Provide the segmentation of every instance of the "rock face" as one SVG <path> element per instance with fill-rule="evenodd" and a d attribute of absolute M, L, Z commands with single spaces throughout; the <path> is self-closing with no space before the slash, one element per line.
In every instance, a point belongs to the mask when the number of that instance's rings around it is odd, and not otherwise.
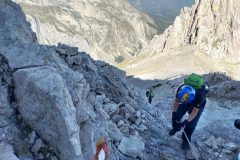
<path fill-rule="evenodd" d="M 128 156 L 135 158 L 139 157 L 142 158 L 142 154 L 144 149 L 144 143 L 137 137 L 133 137 L 135 136 L 128 138 L 123 138 L 121 141 L 120 145 L 118 147 L 119 149 L 122 153 L 127 155 Z"/>
<path fill-rule="evenodd" d="M 45 44 L 57 44 L 61 38 L 61 42 L 62 42 L 72 46 L 78 46 L 80 50 L 91 54 L 92 57 L 96 59 L 104 60 L 110 63 L 120 62 L 136 54 L 142 47 L 144 45 L 149 42 L 153 35 L 157 33 L 153 20 L 147 16 L 133 8 L 126 0 L 117 0 L 113 1 L 111 0 L 103 1 L 105 0 L 92 1 L 86 0 L 74 1 L 56 0 L 58 1 L 44 0 L 39 1 L 21 0 L 16 0 L 22 6 L 25 13 L 27 14 L 28 20 L 32 25 L 33 31 L 36 32 L 39 42 Z"/>
<path fill-rule="evenodd" d="M 144 145 L 137 132 L 138 126 L 141 122 L 141 118 L 137 123 L 129 120 L 130 116 L 136 115 L 141 116 L 139 109 L 147 104 L 140 96 L 127 86 L 124 72 L 101 61 L 94 61 L 89 55 L 84 52 L 79 52 L 77 48 L 58 43 L 58 46 L 49 46 L 37 44 L 32 36 L 27 37 L 23 35 L 31 35 L 31 30 L 24 32 L 25 26 L 29 27 L 19 7 L 15 3 L 7 1 L 1 1 L 1 7 L 6 8 L 6 12 L 2 18 L 5 20 L 6 30 L 16 36 L 11 39 L 5 34 L 5 30 L 0 30 L 2 44 L 8 40 L 9 44 L 0 46 L 0 82 L 1 98 L 0 105 L 1 110 L 0 117 L 0 141 L 13 143 L 14 149 L 20 159 L 49 159 L 72 160 L 79 160 L 92 159 L 96 151 L 96 144 L 101 138 L 106 138 L 109 146 L 109 158 L 113 160 L 126 156 L 119 152 L 117 148 L 122 138 L 130 135 L 134 135 L 138 142 Z M 13 24 L 20 27 L 19 30 L 8 26 L 13 23 L 11 18 L 6 17 L 20 17 L 18 21 Z M 9 157 L 15 158 L 13 152 L 7 152 Z M 123 108 L 126 106 L 132 111 L 128 111 Z M 13 12 L 14 8 L 18 8 L 17 12 Z"/>
<path fill-rule="evenodd" d="M 56 74 L 54 69 L 50 67 L 34 67 L 27 69 L 21 69 L 14 73 L 14 79 L 16 88 L 15 92 L 18 100 L 19 110 L 22 116 L 27 123 L 38 133 L 56 149 L 54 150 L 58 150 L 60 154 L 59 155 L 62 159 L 71 160 L 77 160 L 81 158 L 81 150 L 79 136 L 79 130 L 76 119 L 76 110 L 74 106 L 69 92 L 68 91 L 63 79 L 59 74 Z"/>
<path fill-rule="evenodd" d="M 12 146 L 6 143 L 0 143 L 0 159 L 3 160 L 20 160 L 15 156 L 14 151 Z"/>
<path fill-rule="evenodd" d="M 1 0 L 0 3 L 0 9 L 1 7 L 0 14 L 0 26 L 1 24 L 0 33 L 0 46 L 7 46 L 19 40 L 25 42 L 36 42 L 36 35 L 31 31 L 30 24 L 26 22 L 25 14 L 23 12 L 20 7 L 11 1 L 3 0 Z M 12 13 L 10 17 L 8 14 L 10 12 Z"/>
<path fill-rule="evenodd" d="M 190 8 L 186 8 L 182 9 L 181 13 L 175 20 L 174 24 L 167 29 L 162 35 L 156 36 L 154 38 L 150 43 L 150 45 L 143 52 L 152 54 L 159 53 L 163 53 L 167 51 L 171 51 L 173 52 L 185 46 L 189 46 L 190 45 L 196 47 L 196 52 L 205 54 L 215 59 L 222 59 L 225 61 L 233 63 L 238 63 L 240 60 L 239 52 L 240 44 L 239 38 L 240 34 L 240 20 L 239 22 L 240 14 L 240 0 L 197 0 L 195 4 Z"/>
<path fill-rule="evenodd" d="M 205 75 L 206 80 L 209 84 L 210 86 L 210 91 L 208 96 L 222 99 L 226 99 L 225 98 L 233 100 L 238 100 L 240 97 L 240 82 L 238 81 L 233 80 L 229 77 L 223 74 L 217 73 L 213 73 L 211 74 Z"/>

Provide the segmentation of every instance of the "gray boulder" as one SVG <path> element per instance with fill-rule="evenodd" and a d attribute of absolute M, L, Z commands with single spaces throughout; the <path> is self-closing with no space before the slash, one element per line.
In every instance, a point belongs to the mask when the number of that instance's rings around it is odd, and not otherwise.
<path fill-rule="evenodd" d="M 41 139 L 37 139 L 31 150 L 32 152 L 37 153 L 42 146 L 42 142 Z"/>
<path fill-rule="evenodd" d="M 135 109 L 131 106 L 129 104 L 125 104 L 125 106 L 123 108 L 126 114 L 127 112 L 128 114 L 133 115 L 135 113 Z"/>
<path fill-rule="evenodd" d="M 74 106 L 69 92 L 68 91 L 63 79 L 60 75 L 56 73 L 56 70 L 51 67 L 46 66 L 44 67 L 38 67 L 23 69 L 21 69 L 14 73 L 14 80 L 16 88 L 15 92 L 18 102 L 20 112 L 25 122 L 29 124 L 38 134 L 51 144 L 55 151 L 55 152 L 59 152 L 59 156 L 63 160 L 77 160 L 82 159 L 81 148 L 79 138 L 79 128 L 77 124 L 76 117 L 76 110 Z"/>
<path fill-rule="evenodd" d="M 3 49 L 3 53 L 4 55 L 8 60 L 10 68 L 13 69 L 24 68 L 38 66 L 43 66 L 45 63 L 44 59 L 42 54 L 44 51 L 42 47 L 36 44 L 31 43 L 29 44 L 19 43 L 15 46 L 7 47 Z"/>
<path fill-rule="evenodd" d="M 143 152 L 144 148 L 145 150 L 145 145 L 142 141 L 138 136 L 130 136 L 130 138 L 124 137 L 123 138 L 121 141 L 119 146 L 118 147 L 119 150 L 124 154 L 131 157 L 135 158 L 140 157 L 141 159 Z"/>
<path fill-rule="evenodd" d="M 112 123 L 114 122 L 109 122 L 109 128 L 110 134 L 109 132 L 111 139 L 112 139 L 117 142 L 121 140 L 123 138 L 123 134 L 121 132 L 117 127 L 116 124 Z"/>
<path fill-rule="evenodd" d="M 117 112 L 117 111 L 119 108 L 117 104 L 113 103 L 108 103 L 103 105 L 103 110 L 111 116 L 112 115 L 116 112 Z"/>
<path fill-rule="evenodd" d="M 13 109 L 10 106 L 8 98 L 8 92 L 6 88 L 7 87 L 1 86 L 0 87 L 0 128 L 6 126 L 11 123 L 10 117 L 11 117 L 13 113 Z"/>
<path fill-rule="evenodd" d="M 0 143 L 0 160 L 19 160 L 14 153 L 13 148 L 12 146 L 7 143 L 2 143 L 4 142 Z"/>

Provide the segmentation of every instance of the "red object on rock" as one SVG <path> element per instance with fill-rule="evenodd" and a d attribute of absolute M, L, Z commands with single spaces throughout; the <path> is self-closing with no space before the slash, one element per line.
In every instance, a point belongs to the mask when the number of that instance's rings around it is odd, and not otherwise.
<path fill-rule="evenodd" d="M 94 156 L 94 159 L 92 160 L 108 160 L 109 149 L 108 148 L 107 144 L 106 139 L 103 138 L 99 140 L 96 145 L 96 152 Z"/>

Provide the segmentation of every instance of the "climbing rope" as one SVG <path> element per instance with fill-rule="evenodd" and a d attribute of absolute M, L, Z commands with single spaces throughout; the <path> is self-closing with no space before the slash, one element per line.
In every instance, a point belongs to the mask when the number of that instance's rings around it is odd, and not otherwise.
<path fill-rule="evenodd" d="M 183 127 L 183 132 L 186 138 L 191 150 L 194 155 L 196 160 L 198 160 L 198 158 L 197 154 L 195 150 L 195 146 L 191 143 L 187 136 L 186 132 L 184 131 L 185 127 Z M 179 125 L 181 123 L 177 121 L 176 121 Z M 194 146 L 194 147 L 193 148 L 193 146 Z"/>
<path fill-rule="evenodd" d="M 183 132 L 189 144 L 190 148 L 196 159 L 197 160 L 198 160 L 198 158 L 197 154 L 195 150 L 195 146 L 194 148 L 193 145 L 188 138 L 186 132 L 183 130 Z M 182 128 L 184 129 L 186 127 Z"/>

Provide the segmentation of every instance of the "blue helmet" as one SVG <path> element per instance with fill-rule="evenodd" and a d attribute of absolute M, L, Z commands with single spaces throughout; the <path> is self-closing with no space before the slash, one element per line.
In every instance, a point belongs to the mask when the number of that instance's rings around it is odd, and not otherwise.
<path fill-rule="evenodd" d="M 195 89 L 194 90 L 191 86 L 187 85 L 183 85 L 179 90 L 177 94 L 177 97 L 180 103 L 190 103 L 194 100 L 195 94 L 195 92 L 196 94 Z"/>

